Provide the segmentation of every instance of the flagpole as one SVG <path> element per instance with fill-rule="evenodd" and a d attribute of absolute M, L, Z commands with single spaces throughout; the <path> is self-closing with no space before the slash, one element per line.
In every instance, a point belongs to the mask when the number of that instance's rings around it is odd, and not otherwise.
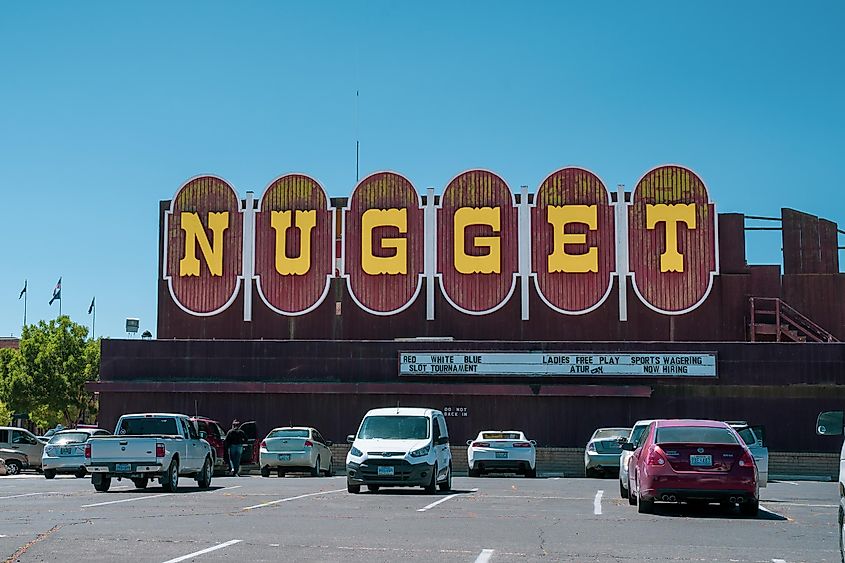
<path fill-rule="evenodd" d="M 92 339 L 95 339 L 95 332 L 96 312 L 96 305 L 94 302 L 94 306 L 92 310 L 92 315 L 93 313 L 92 320 Z"/>
<path fill-rule="evenodd" d="M 25 329 L 27 322 L 26 323 L 27 316 L 27 305 L 28 291 L 24 291 L 24 311 L 23 322 L 23 326 Z"/>

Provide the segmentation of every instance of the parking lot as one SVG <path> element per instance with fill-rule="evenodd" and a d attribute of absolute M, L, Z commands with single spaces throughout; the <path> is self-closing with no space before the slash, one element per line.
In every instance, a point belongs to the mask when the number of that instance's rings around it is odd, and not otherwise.
<path fill-rule="evenodd" d="M 165 494 L 157 485 L 139 492 L 127 481 L 115 482 L 110 493 L 95 493 L 88 479 L 58 478 L 48 481 L 36 473 L 0 478 L 0 556 L 11 561 L 120 561 L 154 562 L 251 560 L 256 561 L 559 561 L 659 561 L 806 562 L 838 561 L 835 483 L 805 482 L 774 482 L 762 492 L 760 517 L 748 520 L 715 507 L 658 506 L 653 515 L 641 515 L 619 496 L 616 479 L 455 477 L 453 491 L 430 496 L 417 489 L 387 489 L 377 493 L 347 494 L 344 477 L 320 478 L 263 478 L 256 476 L 215 478 L 208 492 L 185 486 L 175 494 Z"/>

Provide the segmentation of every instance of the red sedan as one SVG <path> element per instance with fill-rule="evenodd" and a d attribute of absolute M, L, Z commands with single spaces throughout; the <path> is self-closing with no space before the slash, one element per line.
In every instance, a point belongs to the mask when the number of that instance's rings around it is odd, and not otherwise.
<path fill-rule="evenodd" d="M 651 513 L 655 501 L 698 503 L 718 502 L 729 507 L 738 504 L 743 515 L 756 516 L 758 512 L 759 498 L 758 476 L 752 455 L 745 443 L 729 425 L 723 422 L 704 420 L 657 420 L 650 425 L 629 461 L 629 503 L 638 506 L 640 513 Z M 625 443 L 622 448 L 631 451 L 634 445 Z"/>

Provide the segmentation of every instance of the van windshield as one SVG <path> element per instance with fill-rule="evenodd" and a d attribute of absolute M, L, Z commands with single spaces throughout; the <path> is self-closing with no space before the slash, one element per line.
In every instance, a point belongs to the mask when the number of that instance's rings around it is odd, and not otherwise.
<path fill-rule="evenodd" d="M 428 418 L 424 416 L 367 416 L 363 422 L 357 438 L 364 439 L 427 439 L 429 435 L 429 427 Z"/>

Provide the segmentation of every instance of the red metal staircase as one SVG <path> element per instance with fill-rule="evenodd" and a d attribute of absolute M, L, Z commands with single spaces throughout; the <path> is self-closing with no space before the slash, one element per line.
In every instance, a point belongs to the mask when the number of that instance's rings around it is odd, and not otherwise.
<path fill-rule="evenodd" d="M 751 297 L 750 302 L 750 324 L 749 337 L 752 342 L 766 341 L 771 342 L 838 342 L 837 338 L 805 316 L 778 298 L 769 298 Z"/>

